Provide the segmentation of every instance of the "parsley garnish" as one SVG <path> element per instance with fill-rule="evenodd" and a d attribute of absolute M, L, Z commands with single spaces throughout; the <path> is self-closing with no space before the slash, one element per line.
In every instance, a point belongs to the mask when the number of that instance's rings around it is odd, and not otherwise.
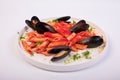
<path fill-rule="evenodd" d="M 86 51 L 81 54 L 83 54 L 83 58 L 84 57 L 87 59 L 91 59 L 90 54 L 90 52 L 88 51 Z"/>
<path fill-rule="evenodd" d="M 81 55 L 79 53 L 73 54 L 75 55 L 70 55 L 68 59 L 63 61 L 65 62 L 63 63 L 68 64 L 74 62 L 78 60 L 80 60 L 84 58 L 87 59 L 91 59 L 90 52 L 88 51 L 83 52 Z"/>
<path fill-rule="evenodd" d="M 81 58 L 81 57 L 78 53 L 74 55 L 72 56 L 74 57 L 72 57 L 74 61 L 75 61 Z"/>
<path fill-rule="evenodd" d="M 73 24 L 75 25 L 76 23 L 77 22 L 73 20 Z"/>
<path fill-rule="evenodd" d="M 22 34 L 20 37 L 20 40 L 25 39 L 25 38 Z"/>
<path fill-rule="evenodd" d="M 90 26 L 88 29 L 89 32 L 92 32 L 93 28 Z"/>
<path fill-rule="evenodd" d="M 34 44 L 37 46 L 43 43 L 42 41 L 39 41 Z"/>
<path fill-rule="evenodd" d="M 56 19 L 52 20 L 52 22 L 59 22 L 57 21 L 59 20 Z"/>
<path fill-rule="evenodd" d="M 79 60 L 81 58 L 80 54 L 77 53 L 71 56 L 72 55 L 70 55 L 68 60 L 64 60 L 65 65 L 66 64 Z"/>
<path fill-rule="evenodd" d="M 34 56 L 34 53 L 29 54 L 32 56 Z"/>

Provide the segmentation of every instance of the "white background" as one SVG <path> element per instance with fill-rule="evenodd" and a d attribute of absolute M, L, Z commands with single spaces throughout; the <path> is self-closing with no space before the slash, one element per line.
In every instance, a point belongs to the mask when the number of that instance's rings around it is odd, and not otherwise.
<path fill-rule="evenodd" d="M 0 80 L 120 80 L 120 29 L 120 0 L 69 0 L 21 0 L 0 0 Z M 17 32 L 21 30 L 25 25 L 24 21 L 26 20 L 24 19 L 30 19 L 30 18 L 35 15 L 37 16 L 41 19 L 51 17 L 61 16 L 68 15 L 74 17 L 86 19 L 100 26 L 108 36 L 109 42 L 109 46 L 107 54 L 105 58 L 99 63 L 87 69 L 74 72 L 65 72 L 63 73 L 46 71 L 35 67 L 31 65 L 24 61 L 18 52 L 16 48 L 16 42 L 15 44 L 17 33 Z"/>

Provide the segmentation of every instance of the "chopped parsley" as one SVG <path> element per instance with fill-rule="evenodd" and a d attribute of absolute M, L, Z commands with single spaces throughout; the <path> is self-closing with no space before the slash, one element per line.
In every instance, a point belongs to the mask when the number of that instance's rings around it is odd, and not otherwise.
<path fill-rule="evenodd" d="M 83 54 L 83 58 L 84 57 L 87 59 L 91 59 L 90 54 L 90 52 L 88 51 L 86 51 L 81 54 Z"/>
<path fill-rule="evenodd" d="M 73 21 L 74 26 L 77 22 L 73 20 Z"/>
<path fill-rule="evenodd" d="M 52 22 L 59 22 L 57 21 L 59 20 L 56 19 L 52 20 Z"/>
<path fill-rule="evenodd" d="M 64 64 L 68 64 L 74 62 L 78 60 L 80 60 L 84 58 L 87 59 L 91 59 L 90 52 L 88 51 L 86 51 L 82 53 L 81 54 L 77 53 L 73 55 L 70 55 L 68 59 L 66 60 L 64 60 Z"/>
<path fill-rule="evenodd" d="M 93 28 L 90 26 L 88 29 L 89 32 L 92 32 Z"/>
<path fill-rule="evenodd" d="M 68 60 L 64 60 L 65 65 L 66 64 L 79 60 L 81 58 L 80 54 L 77 53 L 71 56 L 72 55 L 70 55 Z"/>
<path fill-rule="evenodd" d="M 74 61 L 75 61 L 81 58 L 80 54 L 76 53 L 78 54 L 73 55 L 73 57 L 72 57 Z"/>
<path fill-rule="evenodd" d="M 36 46 L 40 45 L 44 42 L 41 41 L 39 41 L 35 43 Z"/>
<path fill-rule="evenodd" d="M 34 56 L 34 53 L 29 54 L 32 56 L 30 57 Z"/>
<path fill-rule="evenodd" d="M 20 37 L 20 40 L 25 39 L 25 38 L 22 34 Z"/>

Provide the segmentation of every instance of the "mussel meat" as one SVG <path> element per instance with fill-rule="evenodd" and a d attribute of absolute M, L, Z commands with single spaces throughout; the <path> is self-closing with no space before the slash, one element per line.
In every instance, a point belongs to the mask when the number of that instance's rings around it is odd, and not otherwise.
<path fill-rule="evenodd" d="M 85 39 L 84 39 L 78 43 L 83 44 L 87 45 L 87 48 L 94 48 L 99 46 L 103 44 L 103 38 L 100 36 L 91 36 L 93 37 L 89 37 Z"/>
<path fill-rule="evenodd" d="M 54 28 L 46 23 L 44 22 L 38 22 L 35 27 L 36 27 L 36 31 L 41 34 L 43 34 L 45 32 L 50 32 L 55 33 L 56 32 Z"/>
<path fill-rule="evenodd" d="M 70 16 L 63 16 L 65 17 L 61 17 L 56 19 L 58 22 L 62 21 L 66 21 L 65 22 L 71 18 Z"/>
<path fill-rule="evenodd" d="M 52 54 L 56 54 L 55 55 L 51 60 L 52 61 L 57 61 L 65 57 L 69 54 L 71 50 L 69 46 L 58 46 L 60 47 L 56 47 L 48 51 L 48 53 Z"/>
<path fill-rule="evenodd" d="M 87 22 L 84 20 L 80 20 L 79 22 L 74 25 L 74 26 L 70 28 L 70 32 L 72 32 L 79 33 L 79 32 L 87 30 L 89 27 L 89 25 L 85 23 Z"/>
<path fill-rule="evenodd" d="M 70 52 L 71 51 L 64 51 L 64 50 L 60 52 L 55 55 L 51 60 L 51 61 L 55 62 L 53 61 L 57 61 L 67 56 Z"/>

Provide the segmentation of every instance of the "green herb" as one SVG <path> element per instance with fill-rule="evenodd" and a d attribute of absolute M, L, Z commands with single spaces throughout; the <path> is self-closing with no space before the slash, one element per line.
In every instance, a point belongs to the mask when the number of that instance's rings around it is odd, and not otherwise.
<path fill-rule="evenodd" d="M 34 54 L 32 53 L 29 55 L 34 56 Z"/>
<path fill-rule="evenodd" d="M 86 51 L 82 53 L 85 58 L 87 59 L 91 59 L 90 54 L 90 52 L 88 51 Z"/>
<path fill-rule="evenodd" d="M 42 41 L 39 41 L 34 44 L 37 46 L 43 43 Z"/>
<path fill-rule="evenodd" d="M 75 61 L 81 58 L 81 57 L 78 53 L 74 55 L 73 56 L 73 60 Z"/>
<path fill-rule="evenodd" d="M 90 26 L 88 29 L 89 32 L 92 32 L 93 28 Z"/>
<path fill-rule="evenodd" d="M 69 58 L 66 60 L 64 60 L 64 63 L 67 64 L 74 62 L 78 60 L 86 58 L 84 59 L 91 59 L 90 52 L 88 51 L 86 51 L 81 54 L 83 55 L 81 55 L 78 53 L 77 53 L 73 55 L 69 55 Z"/>
<path fill-rule="evenodd" d="M 73 21 L 74 26 L 77 22 L 73 20 Z"/>
<path fill-rule="evenodd" d="M 25 39 L 25 38 L 22 34 L 20 37 L 20 40 Z"/>
<path fill-rule="evenodd" d="M 64 60 L 64 63 L 67 64 L 68 64 L 74 61 L 73 59 L 67 59 L 69 60 Z"/>
<path fill-rule="evenodd" d="M 57 21 L 59 20 L 56 19 L 52 20 L 52 22 L 59 22 Z"/>
<path fill-rule="evenodd" d="M 69 59 L 65 60 L 64 61 L 65 65 L 66 64 L 79 60 L 81 58 L 80 54 L 77 53 L 71 56 L 70 54 Z"/>

